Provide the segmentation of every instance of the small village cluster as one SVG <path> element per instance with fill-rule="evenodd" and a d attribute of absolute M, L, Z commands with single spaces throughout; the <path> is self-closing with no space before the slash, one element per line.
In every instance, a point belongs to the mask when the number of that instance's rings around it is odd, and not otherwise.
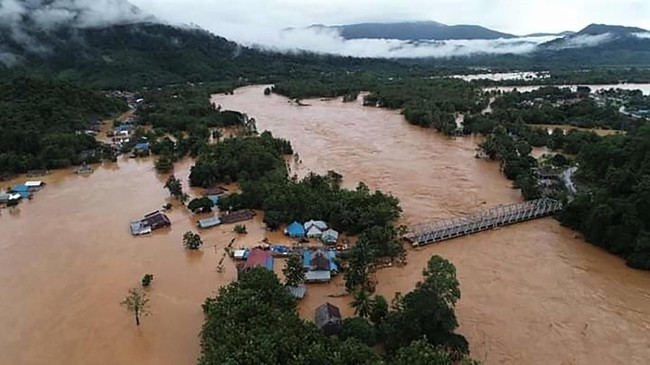
<path fill-rule="evenodd" d="M 305 283 L 329 282 L 340 270 L 336 259 L 338 251 L 347 249 L 347 245 L 338 245 L 340 233 L 330 227 L 325 221 L 312 219 L 304 223 L 295 221 L 288 225 L 284 231 L 285 235 L 296 241 L 292 246 L 277 244 L 263 243 L 251 248 L 245 247 L 234 249 L 229 246 L 225 248 L 232 259 L 238 262 L 236 266 L 238 277 L 255 267 L 263 267 L 270 271 L 274 271 L 274 258 L 286 258 L 293 254 L 297 255 L 301 258 L 305 273 Z M 131 233 L 135 236 L 150 234 L 155 230 L 171 226 L 171 221 L 163 210 L 147 213 L 143 218 L 130 223 Z M 197 227 L 201 229 L 207 229 L 224 224 L 232 224 L 252 219 L 256 214 L 253 210 L 245 209 L 228 213 L 221 216 L 215 215 L 211 217 L 198 220 Z M 327 326 L 336 327 L 336 318 L 340 318 L 340 314 L 336 315 L 339 310 L 328 303 L 320 309 L 322 318 L 329 318 L 321 321 Z M 218 186 L 204 190 L 203 197 L 211 200 L 216 205 L 222 197 L 228 194 L 228 188 Z M 296 287 L 287 287 L 292 295 L 299 299 L 305 298 L 307 288 L 304 284 Z"/>
<path fill-rule="evenodd" d="M 26 181 L 25 183 L 16 185 L 10 187 L 4 192 L 0 193 L 0 205 L 8 206 L 9 207 L 17 205 L 22 199 L 32 199 L 35 193 L 42 189 L 46 184 L 42 181 Z"/>

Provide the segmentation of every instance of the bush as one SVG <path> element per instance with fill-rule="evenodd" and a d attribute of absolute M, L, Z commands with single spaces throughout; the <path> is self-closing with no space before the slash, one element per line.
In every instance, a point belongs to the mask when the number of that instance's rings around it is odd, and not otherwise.
<path fill-rule="evenodd" d="M 374 346 L 377 342 L 377 334 L 376 330 L 365 318 L 359 317 L 353 317 L 344 319 L 339 337 L 343 340 L 350 338 L 356 339 L 369 346 Z"/>
<path fill-rule="evenodd" d="M 247 234 L 247 230 L 246 225 L 235 225 L 233 229 L 233 231 L 239 234 Z"/>
<path fill-rule="evenodd" d="M 183 244 L 186 249 L 195 250 L 197 250 L 203 243 L 200 236 L 190 231 L 188 231 L 184 234 L 183 239 Z"/>
<path fill-rule="evenodd" d="M 141 282 L 142 286 L 144 287 L 148 287 L 150 284 L 154 277 L 152 274 L 146 274 L 142 277 Z"/>

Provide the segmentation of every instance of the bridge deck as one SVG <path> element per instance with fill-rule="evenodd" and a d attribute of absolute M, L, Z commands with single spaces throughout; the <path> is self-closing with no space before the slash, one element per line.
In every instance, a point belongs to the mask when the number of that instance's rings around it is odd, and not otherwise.
<path fill-rule="evenodd" d="M 498 227 L 517 223 L 548 216 L 562 209 L 562 204 L 558 201 L 548 198 L 545 198 L 516 204 L 504 205 L 458 217 L 443 219 L 434 222 L 422 224 L 412 227 L 404 238 L 416 246 L 430 244 Z"/>

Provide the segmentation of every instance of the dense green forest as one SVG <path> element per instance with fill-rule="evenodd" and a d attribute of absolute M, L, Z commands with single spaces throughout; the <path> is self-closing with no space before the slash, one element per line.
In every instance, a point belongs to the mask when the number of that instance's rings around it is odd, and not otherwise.
<path fill-rule="evenodd" d="M 35 78 L 15 78 L 8 81 L 0 81 L 0 175 L 26 172 L 31 169 L 61 168 L 82 162 L 81 151 L 98 149 L 99 145 L 92 136 L 80 133 L 92 127 L 92 121 L 114 115 L 126 110 L 126 102 L 67 82 Z"/>
<path fill-rule="evenodd" d="M 630 130 L 636 128 L 641 122 L 640 120 L 623 114 L 619 112 L 620 105 L 609 103 L 602 105 L 598 105 L 597 101 L 589 97 L 591 90 L 587 87 L 581 87 L 575 92 L 568 88 L 550 87 L 543 87 L 536 90 L 521 93 L 517 91 L 502 94 L 493 104 L 494 109 L 507 110 L 511 118 L 520 119 L 525 124 L 545 124 L 570 125 L 585 128 L 601 128 L 623 130 Z M 627 104 L 622 100 L 620 104 Z"/>
<path fill-rule="evenodd" d="M 255 268 L 244 274 L 239 280 L 221 288 L 216 298 L 208 298 L 202 307 L 206 318 L 201 335 L 201 354 L 199 364 L 340 364 L 384 364 L 389 365 L 424 364 L 431 365 L 476 364 L 467 357 L 468 349 L 467 341 L 453 331 L 459 326 L 453 308 L 461 295 L 454 265 L 438 256 L 433 256 L 424 272 L 424 279 L 416 285 L 414 290 L 404 295 L 396 295 L 390 308 L 383 297 L 368 298 L 364 305 L 368 307 L 368 313 L 363 312 L 371 321 L 361 317 L 345 319 L 340 335 L 327 337 L 313 324 L 298 317 L 295 300 L 273 273 L 262 268 Z M 370 345 L 381 344 L 386 350 L 385 355 L 378 355 Z"/>
<path fill-rule="evenodd" d="M 646 125 L 631 134 L 605 137 L 600 142 L 583 145 L 577 159 L 579 165 L 578 178 L 581 183 L 580 193 L 562 214 L 562 221 L 567 225 L 584 233 L 587 240 L 613 253 L 626 258 L 628 265 L 650 271 L 650 126 Z"/>

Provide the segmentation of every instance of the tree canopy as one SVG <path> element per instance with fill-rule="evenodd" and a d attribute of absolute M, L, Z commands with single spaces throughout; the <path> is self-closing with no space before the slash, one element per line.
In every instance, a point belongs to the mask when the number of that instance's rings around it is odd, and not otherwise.
<path fill-rule="evenodd" d="M 18 77 L 8 80 L 0 80 L 0 174 L 22 173 L 32 169 L 60 168 L 84 162 L 82 151 L 96 151 L 100 146 L 92 136 L 86 135 L 84 131 L 92 128 L 92 124 L 96 120 L 117 114 L 126 109 L 126 101 L 106 96 L 99 92 L 80 87 L 67 82 L 33 78 Z"/>

